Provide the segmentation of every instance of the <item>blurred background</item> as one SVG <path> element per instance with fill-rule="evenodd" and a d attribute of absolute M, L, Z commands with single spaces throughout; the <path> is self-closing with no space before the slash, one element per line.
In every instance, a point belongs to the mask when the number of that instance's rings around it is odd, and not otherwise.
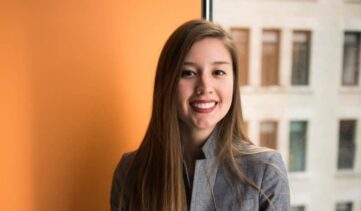
<path fill-rule="evenodd" d="M 144 134 L 150 116 L 153 84 L 156 63 L 163 44 L 174 29 L 187 20 L 201 17 L 201 1 L 185 0 L 122 1 L 102 0 L 70 1 L 41 0 L 23 1 L 0 1 L 0 211 L 94 211 L 109 210 L 109 194 L 113 171 L 123 152 L 136 149 Z"/>
<path fill-rule="evenodd" d="M 255 143 L 277 149 L 282 154 L 289 172 L 292 207 L 292 211 L 361 211 L 361 77 L 360 71 L 361 49 L 361 0 L 213 0 L 213 20 L 229 30 L 236 41 L 239 52 L 242 103 L 248 134 Z"/>
<path fill-rule="evenodd" d="M 166 39 L 175 28 L 187 20 L 201 17 L 201 1 L 182 0 L 124 1 L 105 0 L 69 1 L 40 0 L 26 1 L 13 0 L 0 2 L 0 210 L 54 211 L 90 211 L 109 210 L 109 194 L 112 175 L 117 163 L 124 152 L 136 149 L 142 139 L 150 117 L 153 83 L 156 63 L 161 49 Z M 281 152 L 289 172 L 293 211 L 361 211 L 361 76 L 360 71 L 361 49 L 361 0 L 208 0 L 209 12 L 207 16 L 230 32 L 235 39 L 239 52 L 242 101 L 248 134 L 255 143 L 274 148 Z"/>

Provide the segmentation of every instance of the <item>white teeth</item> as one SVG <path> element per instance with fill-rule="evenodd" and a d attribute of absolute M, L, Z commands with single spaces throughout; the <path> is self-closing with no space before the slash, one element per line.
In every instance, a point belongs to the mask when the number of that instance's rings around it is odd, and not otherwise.
<path fill-rule="evenodd" d="M 192 105 L 197 108 L 204 109 L 208 109 L 213 107 L 213 105 L 214 107 L 216 103 L 214 102 L 210 102 L 208 103 L 193 103 Z"/>

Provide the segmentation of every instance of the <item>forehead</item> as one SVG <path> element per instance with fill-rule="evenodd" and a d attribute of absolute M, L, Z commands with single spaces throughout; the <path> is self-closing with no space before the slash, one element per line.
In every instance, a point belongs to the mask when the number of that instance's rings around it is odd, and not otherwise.
<path fill-rule="evenodd" d="M 187 54 L 184 62 L 206 62 L 223 61 L 231 63 L 232 61 L 230 52 L 223 42 L 223 41 L 217 38 L 205 38 L 198 41 L 193 44 L 190 50 Z"/>

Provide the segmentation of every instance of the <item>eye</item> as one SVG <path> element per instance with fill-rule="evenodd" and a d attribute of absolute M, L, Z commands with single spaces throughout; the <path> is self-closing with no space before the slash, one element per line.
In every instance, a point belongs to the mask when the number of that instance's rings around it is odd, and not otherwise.
<path fill-rule="evenodd" d="M 217 76 L 226 75 L 226 72 L 222 70 L 215 70 L 214 69 L 213 74 Z"/>
<path fill-rule="evenodd" d="M 186 78 L 191 77 L 196 75 L 196 72 L 189 70 L 182 70 L 181 75 L 182 78 Z"/>

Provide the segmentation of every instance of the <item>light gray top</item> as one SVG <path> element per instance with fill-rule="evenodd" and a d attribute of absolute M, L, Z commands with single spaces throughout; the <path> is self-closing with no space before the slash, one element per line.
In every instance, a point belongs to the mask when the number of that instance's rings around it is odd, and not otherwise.
<path fill-rule="evenodd" d="M 280 154 L 275 151 L 262 152 L 256 154 L 243 156 L 236 159 L 243 173 L 252 181 L 267 195 L 270 202 L 260 193 L 256 190 L 248 185 L 241 184 L 241 199 L 236 193 L 233 186 L 227 178 L 224 167 L 215 165 L 215 152 L 216 138 L 213 134 L 202 147 L 205 159 L 197 160 L 195 167 L 193 183 L 193 187 L 191 191 L 190 211 L 246 211 L 269 211 L 273 210 L 282 211 L 290 211 L 290 194 L 286 170 Z M 111 195 L 111 211 L 118 211 L 119 192 L 121 188 L 125 188 L 125 193 L 130 190 L 125 187 L 121 187 L 121 183 L 124 179 L 124 169 L 131 157 L 136 154 L 133 152 L 123 156 L 114 173 Z"/>

